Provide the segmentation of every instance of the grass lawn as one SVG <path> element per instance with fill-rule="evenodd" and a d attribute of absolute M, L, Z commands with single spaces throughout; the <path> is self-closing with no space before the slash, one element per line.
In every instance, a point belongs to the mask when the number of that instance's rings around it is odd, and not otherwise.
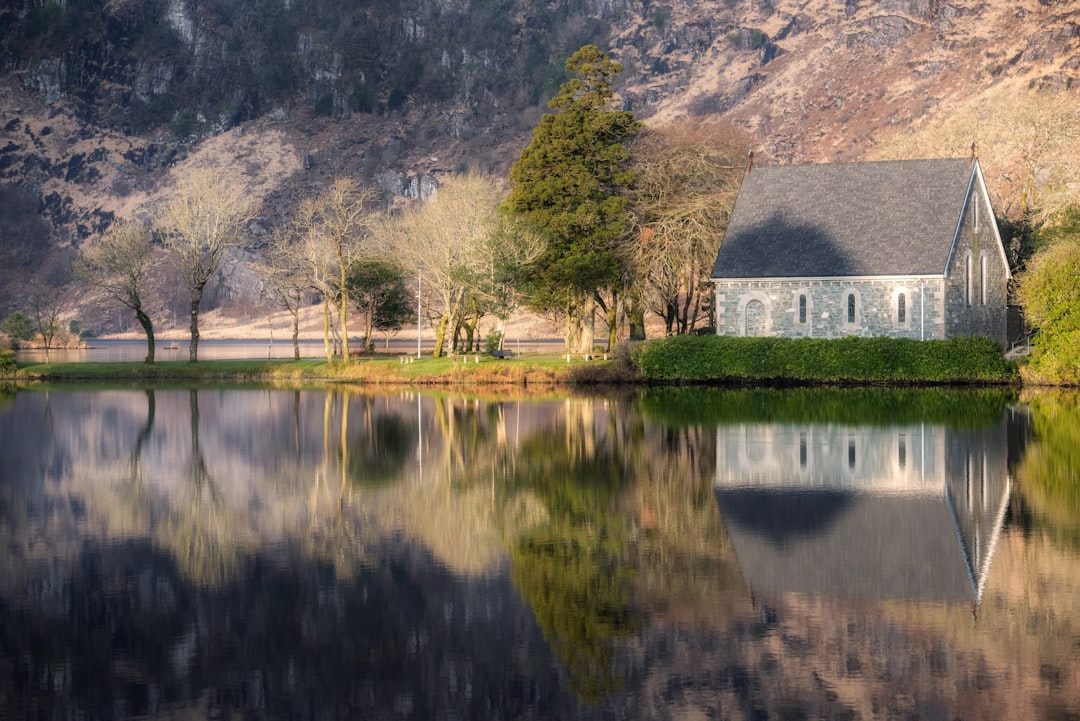
<path fill-rule="evenodd" d="M 18 369 L 17 380 L 38 381 L 151 381 L 312 382 L 316 381 L 391 384 L 455 384 L 459 383 L 546 384 L 575 382 L 574 369 L 583 366 L 609 365 L 603 361 L 573 360 L 568 364 L 564 355 L 544 354 L 502 359 L 479 356 L 464 358 L 433 358 L 409 359 L 405 363 L 398 357 L 361 358 L 347 364 L 317 360 L 210 360 L 193 363 L 185 361 L 158 361 L 151 365 L 140 362 L 72 362 L 24 365 Z"/>

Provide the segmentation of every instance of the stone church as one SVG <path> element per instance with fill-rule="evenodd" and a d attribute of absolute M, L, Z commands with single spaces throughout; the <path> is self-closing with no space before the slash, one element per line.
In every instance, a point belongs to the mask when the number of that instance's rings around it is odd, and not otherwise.
<path fill-rule="evenodd" d="M 846 335 L 902 337 L 927 340 L 972 335 L 989 336 L 1004 347 L 1007 342 L 1007 292 L 1011 274 L 977 157 L 969 158 L 749 167 L 741 187 L 711 276 L 715 288 L 718 335 L 838 338 Z"/>

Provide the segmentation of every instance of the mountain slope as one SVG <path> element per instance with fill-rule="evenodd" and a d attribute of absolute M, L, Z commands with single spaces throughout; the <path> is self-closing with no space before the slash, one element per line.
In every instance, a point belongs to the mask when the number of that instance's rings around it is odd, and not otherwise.
<path fill-rule="evenodd" d="M 957 155 L 977 140 L 999 205 L 1011 207 L 1029 169 L 1038 183 L 1056 188 L 1055 202 L 1077 198 L 1076 180 L 1057 166 L 1080 166 L 1075 134 L 1033 161 L 1014 133 L 1002 133 L 999 109 L 1046 96 L 1065 104 L 1064 119 L 1075 118 L 1080 70 L 1080 7 L 1065 0 L 675 0 L 665 4 L 624 0 L 558 0 L 541 7 L 523 0 L 420 0 L 409 5 L 331 0 L 68 0 L 64 4 L 11 0 L 0 11 L 0 289 L 0 313 L 12 306 L 23 282 L 62 282 L 64 261 L 83 239 L 107 226 L 111 219 L 149 213 L 186 166 L 209 162 L 241 162 L 264 208 L 264 219 L 253 226 L 252 244 L 314 187 L 341 173 L 355 174 L 395 195 L 421 195 L 429 178 L 468 165 L 503 175 L 531 134 L 544 102 L 564 79 L 561 62 L 582 43 L 596 43 L 625 65 L 619 89 L 628 106 L 648 124 L 733 122 L 750 132 L 760 162 L 855 160 L 868 157 Z M 219 300 L 236 300 L 239 279 Z M 979 136 L 999 138 L 985 148 Z"/>

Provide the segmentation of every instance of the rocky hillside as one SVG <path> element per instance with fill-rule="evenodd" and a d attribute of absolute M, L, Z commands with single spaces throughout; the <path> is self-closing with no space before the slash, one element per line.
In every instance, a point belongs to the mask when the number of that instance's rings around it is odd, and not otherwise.
<path fill-rule="evenodd" d="M 624 64 L 620 91 L 628 107 L 648 124 L 731 122 L 749 131 L 761 162 L 848 160 L 894 154 L 933 156 L 958 154 L 991 130 L 1002 110 L 1026 107 L 1033 98 L 1053 98 L 1080 127 L 1080 6 L 1069 0 L 563 0 L 541 5 L 521 0 L 417 0 L 413 3 L 325 0 L 6 0 L 0 8 L 0 313 L 10 309 L 25 283 L 63 284 L 65 261 L 82 240 L 106 227 L 113 218 L 149 213 L 183 169 L 201 163 L 239 162 L 264 205 L 264 219 L 252 226 L 251 252 L 258 252 L 260 237 L 314 186 L 340 173 L 356 174 L 392 195 L 421 196 L 439 174 L 468 166 L 503 174 L 529 138 L 546 100 L 563 81 L 563 60 L 584 43 L 596 43 Z M 1026 169 L 1074 199 L 1076 178 L 1058 166 L 1080 166 L 1076 132 L 1032 162 L 1032 151 L 996 127 L 996 146 L 981 152 L 996 197 L 1008 206 Z M 247 286 L 240 271 L 217 301 L 239 300 Z"/>

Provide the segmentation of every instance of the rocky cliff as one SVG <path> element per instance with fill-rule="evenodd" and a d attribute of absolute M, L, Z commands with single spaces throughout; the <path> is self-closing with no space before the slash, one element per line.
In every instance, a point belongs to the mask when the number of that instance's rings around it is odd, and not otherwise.
<path fill-rule="evenodd" d="M 920 137 L 917 131 L 970 117 L 970 132 L 903 145 L 905 154 L 945 156 L 968 146 L 989 123 L 985 107 L 1022 103 L 1040 93 L 1072 103 L 1080 80 L 1080 8 L 1067 0 L 563 0 L 540 5 L 522 0 L 415 0 L 411 3 L 323 0 L 9 0 L 0 7 L 0 283 L 0 311 L 9 308 L 21 282 L 62 283 L 64 262 L 79 243 L 118 217 L 147 213 L 190 163 L 240 162 L 264 206 L 264 220 L 253 227 L 252 244 L 314 186 L 342 172 L 360 176 L 392 194 L 419 196 L 437 175 L 467 166 L 503 174 L 529 137 L 547 99 L 565 78 L 561 64 L 581 44 L 596 43 L 625 65 L 619 88 L 627 106 L 648 124 L 731 122 L 748 130 L 764 162 L 846 160 L 897 152 L 897 138 Z M 1013 171 L 1003 170 L 995 194 L 1008 197 Z M 1076 158 L 1075 138 L 1054 153 Z M 1002 169 L 1020 160 L 1001 158 Z"/>

